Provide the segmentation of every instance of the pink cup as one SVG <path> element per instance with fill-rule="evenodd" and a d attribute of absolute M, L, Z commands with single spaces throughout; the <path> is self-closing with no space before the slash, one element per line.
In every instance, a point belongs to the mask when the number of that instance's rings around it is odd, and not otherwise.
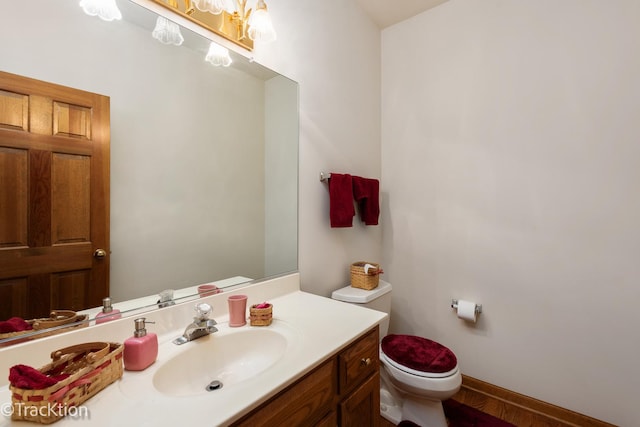
<path fill-rule="evenodd" d="M 210 284 L 204 284 L 198 286 L 198 291 L 200 298 L 204 297 L 222 292 L 216 285 Z"/>
<path fill-rule="evenodd" d="M 243 326 L 247 323 L 246 320 L 246 315 L 247 295 L 233 295 L 228 297 L 229 319 L 229 327 L 236 327 Z"/>

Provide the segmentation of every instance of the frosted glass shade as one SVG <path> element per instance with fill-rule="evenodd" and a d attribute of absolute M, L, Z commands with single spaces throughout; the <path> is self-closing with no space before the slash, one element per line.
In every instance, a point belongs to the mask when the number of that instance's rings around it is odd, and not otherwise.
<path fill-rule="evenodd" d="M 153 38 L 165 44 L 170 44 L 178 46 L 184 42 L 184 39 L 180 31 L 179 25 L 161 16 L 159 16 L 156 21 L 156 25 L 152 33 Z"/>
<path fill-rule="evenodd" d="M 226 0 L 193 0 L 194 6 L 201 11 L 206 12 L 213 13 L 211 14 L 217 15 L 230 8 L 230 6 Z"/>
<path fill-rule="evenodd" d="M 115 0 L 81 0 L 79 5 L 87 15 L 93 16 L 97 16 L 103 20 L 107 21 L 120 20 L 122 17 L 121 13 L 116 4 Z"/>
<path fill-rule="evenodd" d="M 205 58 L 205 60 L 215 66 L 221 66 L 228 67 L 232 62 L 229 52 L 229 50 L 211 41 L 208 52 Z"/>
<path fill-rule="evenodd" d="M 248 21 L 248 35 L 253 41 L 268 42 L 276 40 L 276 34 L 270 17 L 268 13 L 264 2 L 260 1 L 257 7 L 251 14 Z"/>

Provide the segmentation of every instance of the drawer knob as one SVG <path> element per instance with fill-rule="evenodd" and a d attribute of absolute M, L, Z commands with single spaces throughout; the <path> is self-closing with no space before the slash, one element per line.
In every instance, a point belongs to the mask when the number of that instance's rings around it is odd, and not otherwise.
<path fill-rule="evenodd" d="M 361 366 L 370 366 L 372 362 L 371 358 L 362 358 L 360 362 Z"/>

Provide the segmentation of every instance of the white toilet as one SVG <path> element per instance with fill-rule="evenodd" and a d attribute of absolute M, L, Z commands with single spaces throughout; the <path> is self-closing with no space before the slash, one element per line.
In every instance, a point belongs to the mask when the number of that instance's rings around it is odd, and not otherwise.
<path fill-rule="evenodd" d="M 455 355 L 447 348 L 436 342 L 420 337 L 409 335 L 387 335 L 389 322 L 389 317 L 380 325 L 381 397 L 381 415 L 396 425 L 405 420 L 411 421 L 423 427 L 447 427 L 441 401 L 451 398 L 460 388 L 462 380 Z M 349 303 L 361 304 L 362 306 L 390 314 L 392 285 L 381 280 L 378 287 L 372 290 L 365 290 L 348 286 L 332 292 L 333 299 Z"/>

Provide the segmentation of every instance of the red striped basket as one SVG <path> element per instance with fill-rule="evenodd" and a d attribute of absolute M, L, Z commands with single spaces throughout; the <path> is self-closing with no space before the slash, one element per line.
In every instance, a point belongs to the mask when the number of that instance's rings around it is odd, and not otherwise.
<path fill-rule="evenodd" d="M 35 390 L 16 387 L 10 383 L 10 388 L 12 395 L 12 420 L 21 420 L 47 424 L 53 423 L 71 412 L 69 408 L 77 407 L 90 398 L 121 377 L 123 373 L 123 345 L 118 343 L 96 342 L 90 342 L 68 347 L 55 351 L 51 354 L 52 362 L 39 369 L 42 374 L 49 375 L 53 373 L 70 374 L 67 378 L 47 388 Z"/>

